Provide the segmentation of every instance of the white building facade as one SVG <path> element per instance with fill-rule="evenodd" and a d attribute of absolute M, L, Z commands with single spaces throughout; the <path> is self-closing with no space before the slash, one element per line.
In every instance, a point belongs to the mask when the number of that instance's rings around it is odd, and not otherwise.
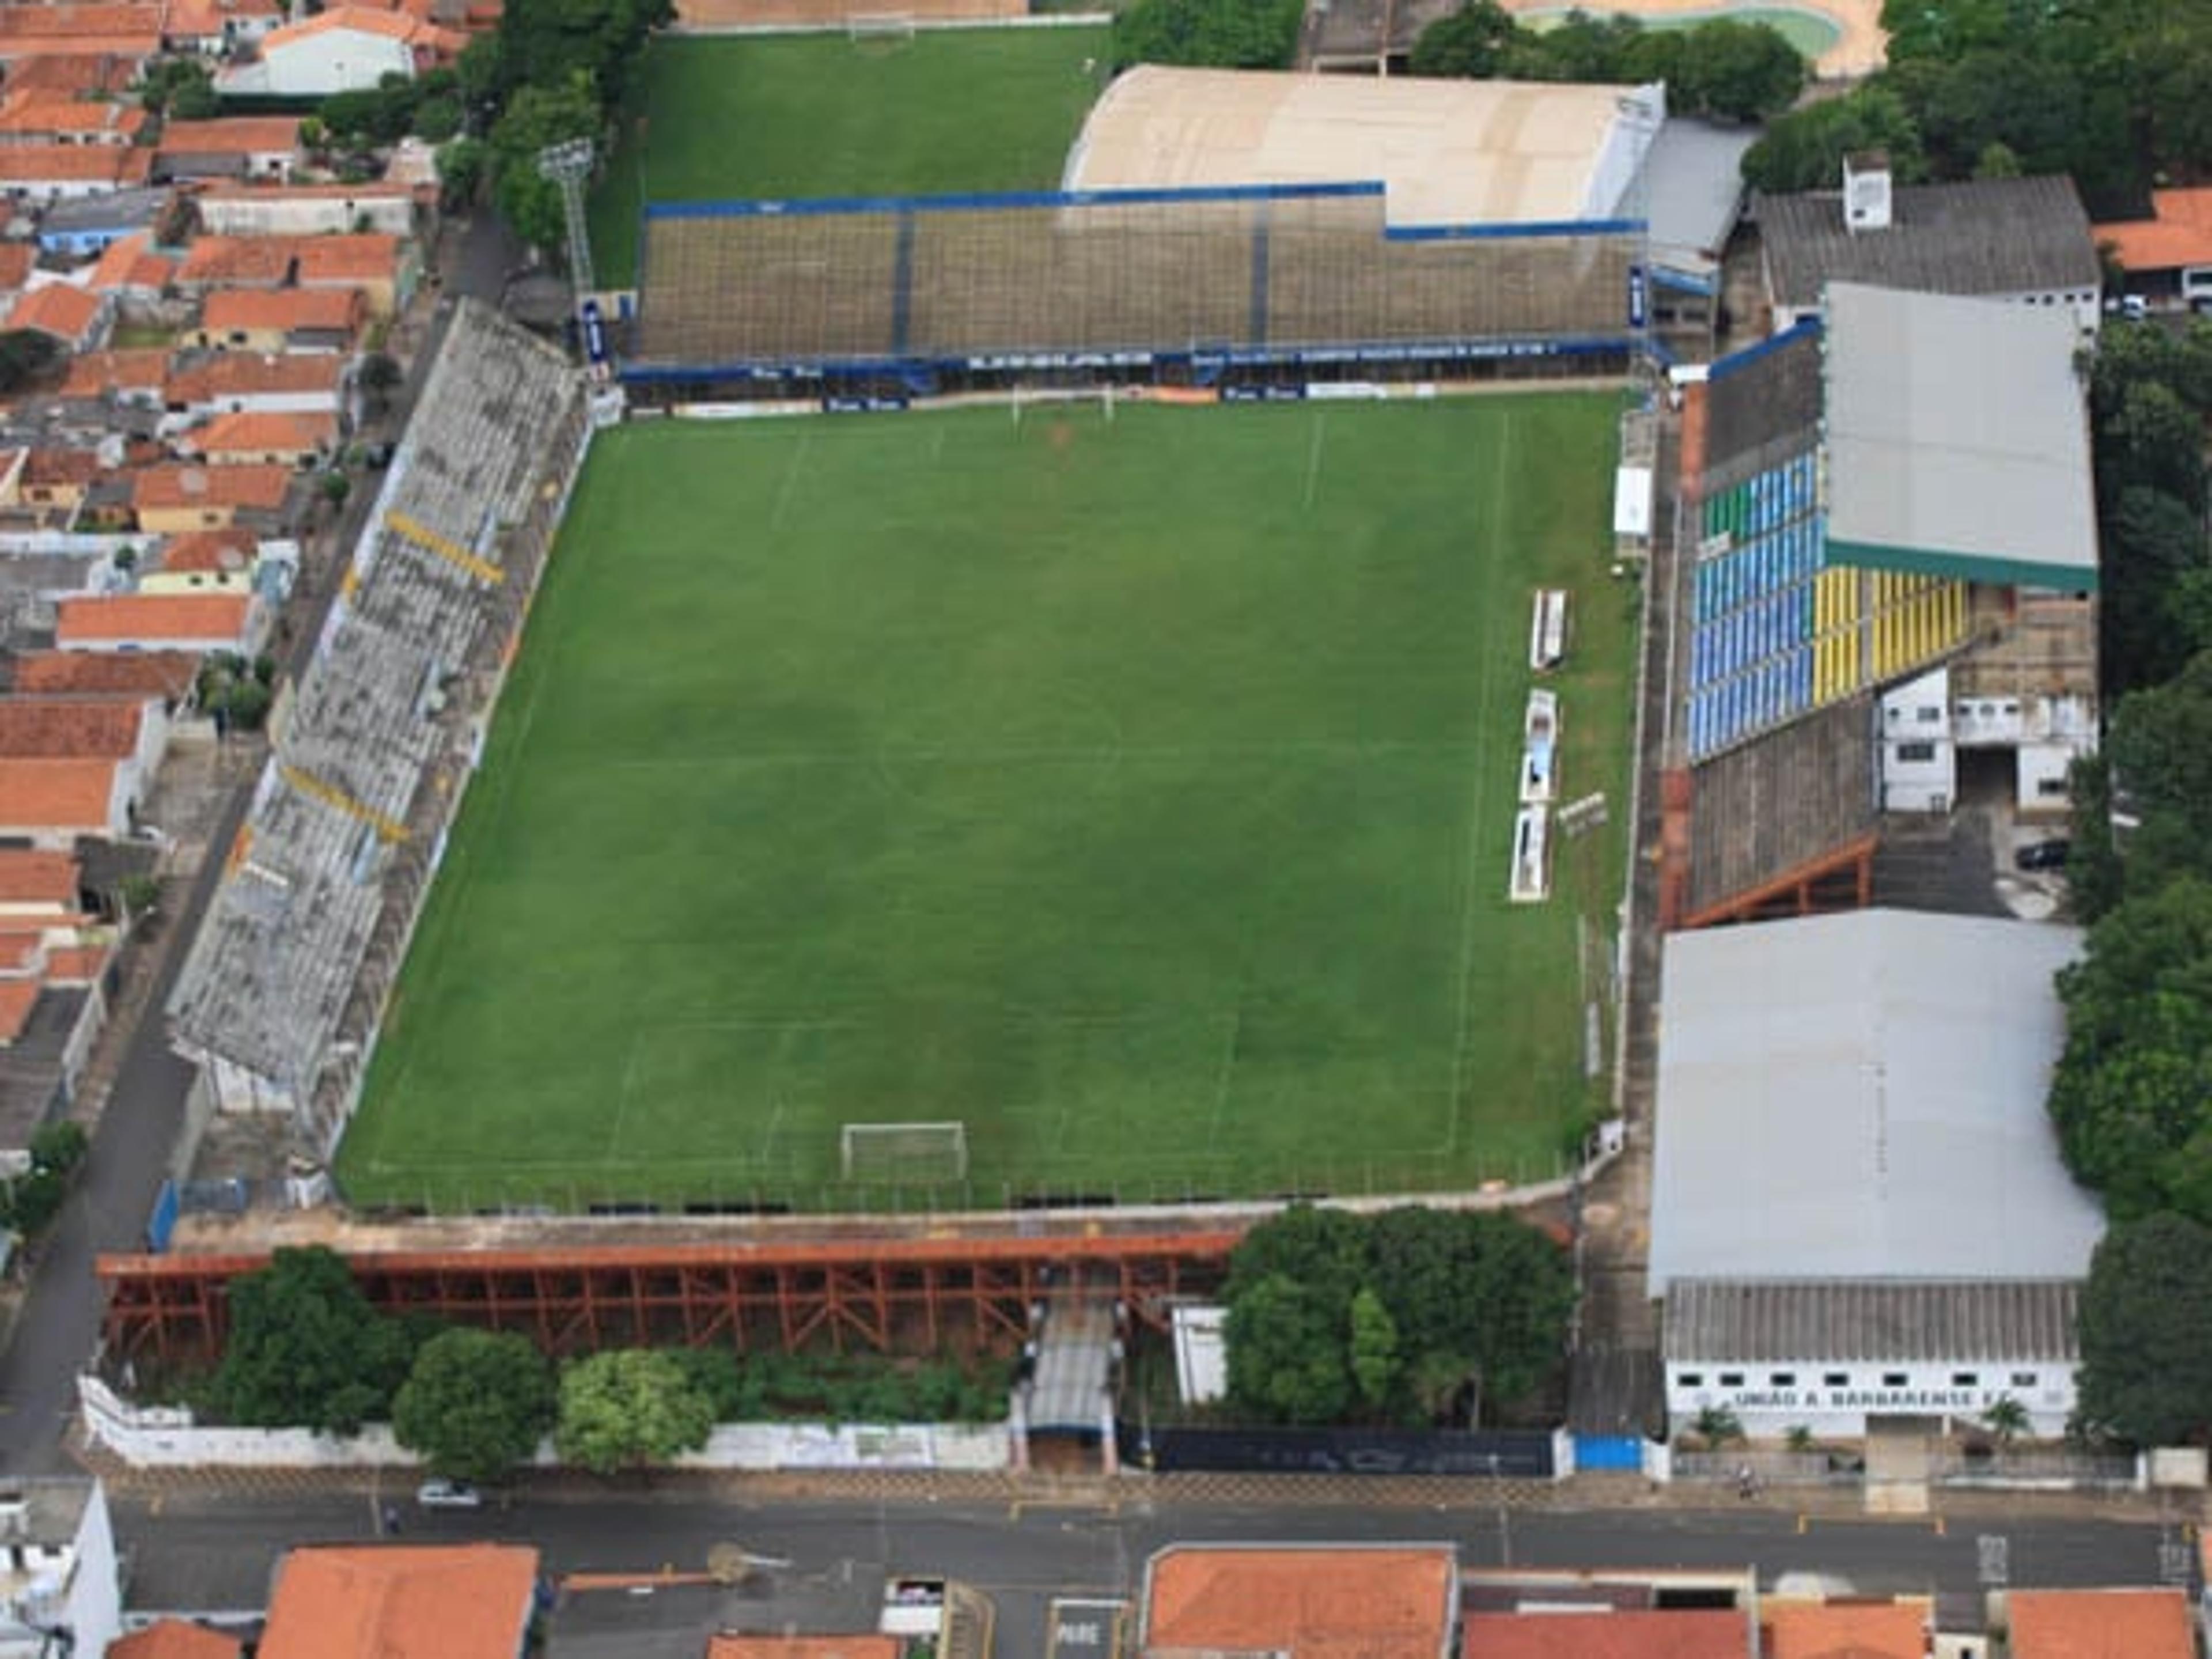
<path fill-rule="evenodd" d="M 89 1656 L 101 1654 L 123 1631 L 115 1541 L 103 1488 L 90 1479 L 55 1478 L 23 1481 L 0 1489 L 0 1659 L 43 1659 L 58 1651 Z"/>
<path fill-rule="evenodd" d="M 1959 755 L 1963 750 L 2008 750 L 2014 763 L 2014 811 L 2025 816 L 2064 812 L 2069 806 L 2068 778 L 2074 760 L 2094 753 L 2097 739 L 2094 699 L 2083 693 L 2020 691 L 1954 696 L 1951 672 L 1937 668 L 1883 695 L 1881 714 L 1883 805 L 1888 811 L 1943 813 L 1957 805 Z"/>

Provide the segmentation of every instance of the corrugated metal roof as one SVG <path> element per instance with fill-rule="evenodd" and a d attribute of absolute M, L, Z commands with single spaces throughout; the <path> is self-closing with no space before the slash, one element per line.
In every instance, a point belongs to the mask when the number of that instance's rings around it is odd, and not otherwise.
<path fill-rule="evenodd" d="M 1758 197 L 1754 204 L 1775 300 L 1798 309 L 1815 306 L 1828 283 L 1848 281 L 1954 295 L 2004 295 L 2050 290 L 2100 289 L 2101 275 L 2089 222 L 2071 180 L 2061 176 L 1899 186 L 1893 191 L 1893 223 L 1887 230 L 1847 231 L 1838 191 Z"/>
<path fill-rule="evenodd" d="M 1874 910 L 1670 936 L 1665 943 L 1650 1266 L 1654 1295 L 1678 1278 L 1740 1278 L 1747 1266 L 1777 1279 L 1941 1280 L 2081 1277 L 2104 1226 L 2100 1208 L 2066 1173 L 2045 1104 L 2063 1033 L 2053 975 L 2081 951 L 2080 929 L 2006 920 Z"/>
<path fill-rule="evenodd" d="M 1669 1362 L 2072 1361 L 2078 1358 L 2076 1320 L 2080 1281 L 2069 1279 L 1900 1282 L 1677 1279 L 1667 1291 L 1663 1347 Z"/>
<path fill-rule="evenodd" d="M 1966 578 L 2084 590 L 2096 586 L 2098 547 L 2087 422 L 2075 357 L 2081 343 L 2070 309 L 1837 283 L 1827 290 L 1826 425 L 1829 460 L 1829 545 L 1848 562 L 1882 565 L 1887 551 L 1905 568 Z M 1929 560 L 1956 562 L 1955 569 L 1933 569 Z"/>

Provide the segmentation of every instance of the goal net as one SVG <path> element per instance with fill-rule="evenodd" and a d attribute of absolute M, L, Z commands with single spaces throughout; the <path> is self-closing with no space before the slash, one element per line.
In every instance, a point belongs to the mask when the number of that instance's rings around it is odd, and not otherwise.
<path fill-rule="evenodd" d="M 913 14 L 906 12 L 851 13 L 847 19 L 848 39 L 857 46 L 896 45 L 912 41 L 915 33 L 915 21 Z"/>
<path fill-rule="evenodd" d="M 912 1123 L 847 1123 L 841 1131 L 842 1173 L 847 1181 L 887 1185 L 944 1184 L 964 1180 L 968 1167 L 967 1145 L 963 1121 Z"/>
<path fill-rule="evenodd" d="M 1097 409 L 1109 422 L 1114 417 L 1115 398 L 1114 387 L 1103 386 L 1092 387 L 1058 388 L 1038 386 L 1016 386 L 1011 391 L 1010 404 L 1012 422 L 1019 426 L 1026 412 L 1033 412 L 1049 407 L 1083 405 Z"/>

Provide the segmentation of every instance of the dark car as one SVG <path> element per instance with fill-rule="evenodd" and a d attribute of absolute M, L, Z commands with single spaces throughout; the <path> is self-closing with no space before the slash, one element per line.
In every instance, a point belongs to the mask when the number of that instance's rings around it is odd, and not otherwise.
<path fill-rule="evenodd" d="M 2022 871 L 2060 871 L 2065 869 L 2070 851 L 2070 842 L 2064 839 L 2053 839 L 2025 846 L 2018 849 L 2015 857 L 2016 866 Z"/>

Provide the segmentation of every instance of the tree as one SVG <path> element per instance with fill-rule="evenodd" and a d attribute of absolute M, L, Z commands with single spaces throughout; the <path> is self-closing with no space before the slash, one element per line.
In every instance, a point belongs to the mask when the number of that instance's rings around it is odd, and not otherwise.
<path fill-rule="evenodd" d="M 2198 653 L 2170 682 L 2127 694 L 2113 714 L 2106 750 L 2111 766 L 2129 785 L 2138 825 L 2130 841 L 2125 866 L 2130 887 L 2145 894 L 2174 874 L 2190 872 L 2212 879 L 2212 653 Z"/>
<path fill-rule="evenodd" d="M 2201 522 L 2183 501 L 2161 490 L 2138 485 L 2125 488 L 2106 516 L 2103 529 L 2100 641 L 2102 674 L 2108 693 L 2157 684 L 2182 669 L 2190 641 L 2187 616 L 2179 606 L 2190 592 L 2183 584 L 2191 572 L 2203 567 L 2205 538 Z M 2144 389 L 2162 400 L 2172 396 L 2159 386 Z"/>
<path fill-rule="evenodd" d="M 63 357 L 63 346 L 54 337 L 39 330 L 24 329 L 0 332 L 0 395 L 17 392 L 53 368 Z"/>
<path fill-rule="evenodd" d="M 173 119 L 201 120 L 214 118 L 222 113 L 222 100 L 210 81 L 204 77 L 186 81 L 177 86 L 169 101 L 168 112 Z"/>
<path fill-rule="evenodd" d="M 1371 1288 L 1363 1286 L 1355 1295 L 1350 1305 L 1349 1358 L 1351 1372 L 1361 1400 L 1372 1410 L 1384 1410 L 1394 1393 L 1400 1371 L 1398 1336 L 1395 1326 L 1382 1302 Z"/>
<path fill-rule="evenodd" d="M 1329 1298 L 1281 1274 L 1271 1274 L 1253 1284 L 1230 1304 L 1225 1325 L 1229 1398 L 1239 1406 L 1267 1419 L 1297 1425 L 1326 1424 L 1341 1417 L 1351 1401 L 1353 1384 L 1347 1367 L 1347 1304 L 1333 1305 Z"/>
<path fill-rule="evenodd" d="M 234 1279 L 230 1288 L 230 1337 L 210 1391 L 218 1411 L 231 1422 L 254 1426 L 297 1426 L 347 1434 L 385 1412 L 407 1370 L 410 1354 L 406 1331 L 372 1309 L 342 1256 L 322 1246 L 277 1249 L 268 1267 Z"/>
<path fill-rule="evenodd" d="M 439 147 L 434 155 L 444 205 L 452 210 L 465 210 L 472 205 L 481 191 L 489 172 L 489 151 L 484 142 L 472 137 L 459 137 Z"/>
<path fill-rule="evenodd" d="M 2212 1280 L 2202 1271 L 2212 1232 L 2192 1220 L 2170 1214 L 2155 1214 L 2114 1226 L 2097 1247 L 2080 1301 L 2078 1416 L 2085 1425 L 2139 1445 L 2173 1444 L 2202 1438 L 2212 1425 Z"/>
<path fill-rule="evenodd" d="M 1493 0 L 1473 0 L 1427 27 L 1417 40 L 1410 60 L 1411 73 L 1419 76 L 1492 78 L 1503 74 L 1510 52 L 1524 40 L 1525 31 Z"/>
<path fill-rule="evenodd" d="M 2184 875 L 2148 895 L 2128 898 L 2089 930 L 2084 957 L 2060 973 L 2057 987 L 2066 1011 L 2067 1036 L 2049 1097 L 2067 1165 L 2081 1182 L 2102 1194 L 2113 1217 L 2128 1220 L 2172 1205 L 2212 1217 L 2212 884 Z"/>
<path fill-rule="evenodd" d="M 1810 73 L 1805 58 L 1778 30 L 1765 23 L 1747 23 L 1723 18 L 1703 22 L 1683 33 L 1669 52 L 1671 75 L 1638 75 L 1637 79 L 1668 79 L 1670 106 L 1688 113 L 1739 122 L 1753 121 L 1790 108 L 1803 91 Z M 1655 44 L 1669 32 L 1647 31 Z"/>
<path fill-rule="evenodd" d="M 555 1392 L 550 1370 L 541 1353 L 526 1339 L 513 1334 L 454 1328 L 425 1342 L 393 1401 L 392 1425 L 399 1443 L 422 1455 L 434 1473 L 474 1484 L 495 1482 L 530 1457 L 554 1422 Z"/>
<path fill-rule="evenodd" d="M 568 1365 L 561 1376 L 555 1437 L 562 1460 L 604 1475 L 666 1460 L 704 1445 L 714 1423 L 712 1404 L 674 1357 L 659 1350 L 607 1350 Z"/>
<path fill-rule="evenodd" d="M 457 94 L 423 98 L 416 105 L 413 117 L 413 131 L 415 136 L 433 145 L 441 144 L 456 137 L 462 131 L 465 118 L 462 106 Z"/>
<path fill-rule="evenodd" d="M 521 239 L 548 250 L 562 246 L 565 223 L 561 194 L 556 184 L 540 175 L 538 164 L 540 153 L 550 145 L 578 138 L 599 137 L 605 125 L 603 113 L 588 82 L 580 76 L 559 84 L 525 86 L 514 95 L 489 139 L 495 202 L 508 224 Z"/>
<path fill-rule="evenodd" d="M 118 887 L 118 896 L 125 914 L 135 920 L 152 912 L 159 903 L 161 890 L 160 880 L 150 874 L 137 873 L 124 878 Z"/>
<path fill-rule="evenodd" d="M 1369 1276 L 1369 1228 L 1364 1218 L 1350 1212 L 1297 1202 L 1252 1228 L 1232 1252 L 1227 1297 L 1233 1304 L 1240 1289 L 1271 1277 L 1284 1276 L 1320 1297 L 1326 1305 L 1347 1318 L 1350 1299 Z"/>
<path fill-rule="evenodd" d="M 362 360 L 358 374 L 359 384 L 372 403 L 380 408 L 387 404 L 391 394 L 404 382 L 404 371 L 395 358 L 382 350 L 368 353 Z"/>
<path fill-rule="evenodd" d="M 2027 1407 L 2014 1397 L 2006 1395 L 1999 1396 L 1982 1415 L 1980 1421 L 2001 1446 L 2008 1445 L 2028 1431 L 2032 1423 Z"/>
<path fill-rule="evenodd" d="M 1732 1409 L 1723 1406 L 1708 1406 L 1700 1409 L 1692 1424 L 1693 1431 L 1708 1449 L 1716 1449 L 1729 1443 L 1742 1440 L 1744 1437 L 1740 1419 Z"/>
<path fill-rule="evenodd" d="M 1913 182 L 1924 173 L 1919 135 L 1911 114 L 1894 92 L 1881 83 L 1871 83 L 1838 98 L 1814 103 L 1778 118 L 1745 155 L 1741 169 L 1746 181 L 1757 189 L 1775 193 L 1838 187 L 1846 155 L 1875 149 L 1886 153 L 1899 182 Z"/>
<path fill-rule="evenodd" d="M 1114 59 L 1118 66 L 1150 63 L 1225 68 L 1274 69 L 1287 67 L 1294 53 L 1303 9 L 1297 0 L 1138 0 L 1117 15 L 1114 26 Z"/>
<path fill-rule="evenodd" d="M 212 94 L 211 74 L 207 65 L 197 58 L 184 57 L 159 59 L 148 67 L 143 76 L 137 88 L 142 103 L 149 112 L 158 114 L 166 112 L 187 118 L 185 111 L 174 106 L 177 97 L 189 89 L 200 88 Z"/>
<path fill-rule="evenodd" d="M 2069 804 L 2069 849 L 2067 869 L 2069 908 L 2075 921 L 2093 925 L 2120 902 L 2124 893 L 2124 872 L 2114 839 L 2109 755 L 2101 752 L 2075 758 L 2069 768 L 2068 791 Z"/>
<path fill-rule="evenodd" d="M 2010 146 L 2000 140 L 1991 140 L 1983 147 L 1975 162 L 1972 176 L 1978 180 L 2010 179 L 2023 177 L 2024 170 L 2020 157 Z"/>
<path fill-rule="evenodd" d="M 65 1118 L 41 1126 L 31 1137 L 28 1151 L 33 1169 L 47 1170 L 64 1179 L 73 1175 L 82 1165 L 89 1151 L 89 1139 L 82 1125 Z"/>

